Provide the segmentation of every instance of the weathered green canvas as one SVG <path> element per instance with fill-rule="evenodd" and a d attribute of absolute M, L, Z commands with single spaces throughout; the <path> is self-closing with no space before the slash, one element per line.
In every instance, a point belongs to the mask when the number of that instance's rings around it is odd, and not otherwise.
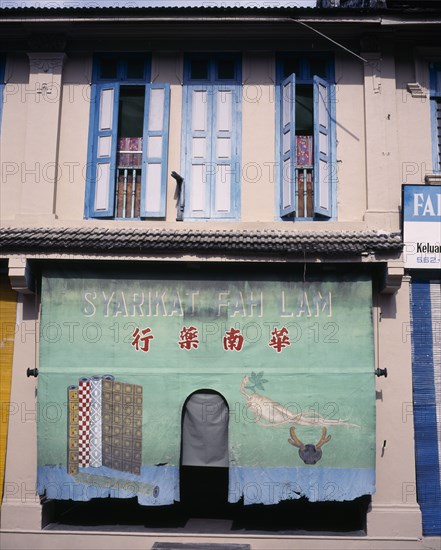
<path fill-rule="evenodd" d="M 228 406 L 229 500 L 268 504 L 304 495 L 311 500 L 349 500 L 375 491 L 375 407 L 373 331 L 371 313 L 371 278 L 364 276 L 291 277 L 249 276 L 242 280 L 226 273 L 196 276 L 169 272 L 129 276 L 115 273 L 64 271 L 45 271 L 42 282 L 42 312 L 40 338 L 40 372 L 38 382 L 38 490 L 50 498 L 82 500 L 98 497 L 137 497 L 142 505 L 164 505 L 179 500 L 179 475 L 182 411 L 188 397 L 197 390 L 214 390 L 223 396 Z M 207 407 L 206 415 L 215 414 Z"/>

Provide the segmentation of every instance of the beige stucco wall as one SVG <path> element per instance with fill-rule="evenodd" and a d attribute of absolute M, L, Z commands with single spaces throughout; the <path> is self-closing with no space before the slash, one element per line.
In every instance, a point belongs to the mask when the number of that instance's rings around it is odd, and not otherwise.
<path fill-rule="evenodd" d="M 1 405 L 9 408 L 9 422 L 3 500 L 1 508 L 0 523 L 1 528 L 17 529 L 40 528 L 41 524 L 41 510 L 40 501 L 35 492 L 37 465 L 36 427 L 38 414 L 36 398 L 37 378 L 26 378 L 26 372 L 28 367 L 32 369 L 38 367 L 38 336 L 39 326 L 37 322 L 37 305 L 35 296 L 31 295 L 18 294 L 17 301 L 16 335 L 15 339 L 10 402 Z"/>
<path fill-rule="evenodd" d="M 58 169 L 58 175 L 55 198 L 55 212 L 58 219 L 80 220 L 84 217 L 85 177 L 87 162 L 88 138 L 90 108 L 92 99 L 91 95 L 92 61 L 89 55 L 70 55 L 65 61 L 63 73 L 59 144 L 57 165 Z"/>
<path fill-rule="evenodd" d="M 268 51 L 258 53 L 245 53 L 243 57 L 242 121 L 242 154 L 241 219 L 245 222 L 272 222 L 276 217 L 275 196 L 275 183 L 276 163 L 280 160 L 276 158 L 275 145 L 275 95 L 274 91 L 275 67 L 273 54 Z"/>
<path fill-rule="evenodd" d="M 337 224 L 344 229 L 376 228 L 399 231 L 399 211 L 402 183 L 422 183 L 425 175 L 432 167 L 430 103 L 427 98 L 415 98 L 406 90 L 406 83 L 414 77 L 414 62 L 408 57 L 394 61 L 394 51 L 379 55 L 366 54 L 368 64 L 347 54 L 337 54 L 335 66 L 336 161 L 332 168 L 337 177 Z M 52 97 L 37 94 L 35 88 L 45 75 L 30 75 L 29 60 L 25 55 L 9 56 L 7 68 L 1 144 L 2 171 L 1 188 L 1 223 L 41 225 L 117 224 L 140 226 L 138 221 L 124 222 L 84 220 L 85 181 L 91 96 L 92 57 L 88 54 L 71 54 L 65 58 L 60 88 Z M 239 227 L 243 224 L 256 224 L 260 227 L 278 227 L 298 229 L 335 229 L 334 222 L 281 224 L 278 220 L 276 179 L 278 158 L 276 153 L 275 52 L 245 52 L 243 56 L 241 194 L 241 219 L 236 222 L 212 221 L 208 226 Z M 166 223 L 176 223 L 176 182 L 169 174 L 173 169 L 181 173 L 182 73 L 183 63 L 182 52 L 158 53 L 152 55 L 152 81 L 171 83 L 167 204 Z M 157 226 L 158 221 L 142 221 L 143 225 Z M 50 180 L 55 171 L 56 183 Z"/>
<path fill-rule="evenodd" d="M 392 536 L 421 535 L 421 521 L 419 507 L 416 501 L 416 490 L 414 444 L 411 350 L 411 343 L 409 331 L 410 309 L 410 277 L 405 277 L 400 288 L 396 294 L 374 296 L 374 314 L 375 348 L 377 366 L 382 369 L 387 368 L 388 376 L 377 378 L 376 385 L 376 420 L 377 424 L 376 431 L 376 492 L 372 499 L 372 509 L 367 518 L 367 531 Z"/>
<path fill-rule="evenodd" d="M 27 91 L 29 91 L 29 63 L 27 57 L 22 55 L 13 55 L 8 56 L 5 73 L 5 80 L 6 84 L 4 89 L 0 149 L 1 175 L 0 187 L 0 220 L 2 224 L 15 219 L 15 215 L 20 211 L 20 203 L 22 187 L 22 181 L 26 179 L 26 169 L 31 170 L 24 146 L 28 129 L 26 125 L 27 115 Z"/>
<path fill-rule="evenodd" d="M 6 74 L 10 87 L 6 89 L 1 140 L 1 160 L 4 171 L 1 183 L 1 224 L 6 225 L 80 225 L 187 228 L 208 227 L 252 229 L 337 230 L 375 228 L 399 231 L 399 210 L 405 163 L 431 163 L 431 144 L 429 102 L 410 97 L 403 84 L 412 76 L 412 61 L 394 63 L 394 51 L 372 58 L 370 66 L 345 54 L 336 56 L 336 115 L 338 184 L 337 189 L 338 221 L 314 223 L 283 223 L 275 221 L 276 211 L 275 180 L 272 168 L 277 161 L 275 150 L 274 55 L 269 52 L 246 52 L 244 56 L 242 118 L 242 159 L 241 222 L 176 223 L 175 180 L 168 178 L 166 221 L 104 221 L 83 219 L 90 105 L 91 56 L 70 54 L 64 62 L 58 124 L 53 123 L 54 104 L 42 106 L 24 92 L 29 81 L 29 62 L 27 56 L 15 56 L 8 63 Z M 376 297 L 374 327 L 377 337 L 377 367 L 389 369 L 389 378 L 377 380 L 377 490 L 368 519 L 368 548 L 386 548 L 388 539 L 401 537 L 400 548 L 415 547 L 421 534 L 420 516 L 414 493 L 415 477 L 412 420 L 406 407 L 412 400 L 411 386 L 410 341 L 403 341 L 402 328 L 409 320 L 408 281 L 396 296 Z M 36 482 L 35 420 L 30 417 L 23 423 L 20 416 L 13 414 L 10 423 L 6 480 L 9 496 L 2 508 L 1 524 L 4 529 L 40 529 L 40 507 L 26 491 Z M 182 52 L 153 54 L 152 77 L 154 82 L 171 82 L 171 112 L 168 172 L 181 170 Z M 23 338 L 18 331 L 15 344 L 14 375 L 11 399 L 20 404 L 20 410 L 32 411 L 35 407 L 35 379 L 25 379 L 25 368 L 37 366 L 38 347 L 30 337 Z M 54 162 L 58 168 L 56 184 L 51 193 L 50 182 L 43 188 L 30 176 L 23 179 L 22 165 L 29 170 L 38 150 L 45 162 Z M 32 297 L 21 297 L 22 314 L 34 329 L 38 314 Z M 41 142 L 49 128 L 56 129 L 56 149 L 45 150 Z M 423 182 L 419 169 L 413 174 L 407 173 L 405 183 Z M 42 125 L 42 134 L 29 127 L 30 115 Z M 355 542 L 339 539 L 335 547 L 356 547 Z M 41 212 L 41 192 L 44 188 L 48 207 Z M 324 542 L 315 540 L 304 544 L 315 548 Z M 52 117 L 45 128 L 45 108 Z M 284 541 L 278 547 L 292 547 Z M 420 138 L 414 140 L 415 128 Z M 264 547 L 255 542 L 253 548 Z M 28 211 L 34 203 L 35 211 Z"/>
<path fill-rule="evenodd" d="M 409 58 L 404 56 L 411 53 L 405 50 L 402 54 L 398 51 L 396 66 L 396 94 L 397 116 L 397 129 L 400 157 L 400 181 L 404 184 L 419 184 L 424 183 L 425 174 L 433 172 L 432 149 L 432 133 L 431 120 L 430 97 L 428 91 L 428 80 L 427 61 L 416 61 L 422 66 L 421 71 L 423 75 L 424 81 L 420 82 L 424 97 L 413 97 L 407 88 L 407 84 L 416 82 L 415 63 L 409 63 Z"/>
<path fill-rule="evenodd" d="M 375 351 L 376 367 L 388 369 L 388 378 L 376 378 L 377 427 L 376 436 L 376 492 L 372 498 L 372 507 L 367 516 L 367 537 L 360 540 L 361 547 L 356 540 L 338 537 L 342 548 L 398 548 L 392 544 L 395 539 L 399 539 L 400 548 L 418 548 L 418 540 L 421 536 L 421 522 L 420 511 L 416 501 L 416 491 L 412 405 L 411 350 L 409 332 L 409 278 L 405 278 L 401 288 L 396 295 L 381 295 L 374 292 L 373 303 L 373 325 L 375 337 Z M 19 299 L 15 345 L 7 460 L 5 478 L 5 494 L 1 512 L 1 529 L 25 533 L 31 530 L 38 531 L 41 526 L 41 508 L 34 492 L 37 462 L 36 431 L 37 415 L 46 413 L 36 409 L 35 378 L 26 378 L 26 368 L 38 367 L 39 346 L 35 336 L 38 331 L 39 309 L 34 296 L 27 296 L 20 294 Z M 290 548 L 288 541 L 270 541 L 271 548 Z M 305 540 L 305 547 L 317 548 L 313 543 L 319 544 L 316 539 Z M 93 539 L 87 539 L 87 544 L 91 544 Z M 260 547 L 253 542 L 252 548 Z M 323 535 L 322 540 L 331 540 Z M 54 541 L 58 540 L 54 531 Z M 49 545 L 57 543 L 44 542 Z"/>
<path fill-rule="evenodd" d="M 366 153 L 363 78 L 363 62 L 346 55 L 336 57 L 335 72 L 336 87 L 335 93 L 336 131 L 336 160 L 334 171 L 337 177 L 337 221 L 353 222 L 362 220 L 366 209 Z"/>

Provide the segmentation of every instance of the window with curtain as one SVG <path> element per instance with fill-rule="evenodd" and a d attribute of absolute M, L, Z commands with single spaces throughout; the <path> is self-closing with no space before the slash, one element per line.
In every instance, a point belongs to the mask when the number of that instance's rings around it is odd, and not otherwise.
<path fill-rule="evenodd" d="M 279 175 L 279 214 L 282 219 L 310 220 L 315 219 L 329 219 L 334 215 L 335 155 L 334 119 L 333 112 L 334 81 L 332 59 L 325 54 L 310 56 L 298 54 L 287 54 L 279 57 L 277 65 L 278 97 L 277 106 L 278 141 Z"/>
<path fill-rule="evenodd" d="M 169 112 L 169 84 L 150 84 L 150 62 L 145 56 L 132 54 L 124 56 L 101 56 L 96 58 L 94 65 L 89 142 L 89 155 L 87 178 L 86 217 L 124 219 L 156 218 L 165 217 Z"/>

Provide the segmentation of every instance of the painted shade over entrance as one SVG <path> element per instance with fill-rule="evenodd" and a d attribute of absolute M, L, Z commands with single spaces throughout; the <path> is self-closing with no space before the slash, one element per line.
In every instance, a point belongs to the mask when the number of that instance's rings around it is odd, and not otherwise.
<path fill-rule="evenodd" d="M 372 320 L 371 315 L 371 280 L 365 276 L 330 275 L 303 280 L 303 274 L 239 277 L 231 271 L 194 273 L 149 270 L 148 274 L 59 271 L 45 271 L 42 283 L 42 315 L 40 345 L 38 444 L 38 492 L 54 499 L 88 500 L 95 497 L 136 498 L 143 505 L 164 505 L 179 500 L 179 475 L 182 411 L 188 396 L 201 389 L 221 393 L 228 406 L 229 502 L 272 503 L 303 496 L 313 500 L 350 500 L 375 491 L 375 399 Z"/>

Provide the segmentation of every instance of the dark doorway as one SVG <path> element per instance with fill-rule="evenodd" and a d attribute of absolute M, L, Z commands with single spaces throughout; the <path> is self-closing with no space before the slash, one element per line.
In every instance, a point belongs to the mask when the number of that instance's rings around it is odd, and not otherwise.
<path fill-rule="evenodd" d="M 220 393 L 210 390 L 201 390 L 192 394 L 185 402 L 182 413 L 181 461 L 180 466 L 180 499 L 181 505 L 186 512 L 202 517 L 211 517 L 215 515 L 221 515 L 226 510 L 228 503 L 228 430 L 229 409 L 226 401 Z"/>

